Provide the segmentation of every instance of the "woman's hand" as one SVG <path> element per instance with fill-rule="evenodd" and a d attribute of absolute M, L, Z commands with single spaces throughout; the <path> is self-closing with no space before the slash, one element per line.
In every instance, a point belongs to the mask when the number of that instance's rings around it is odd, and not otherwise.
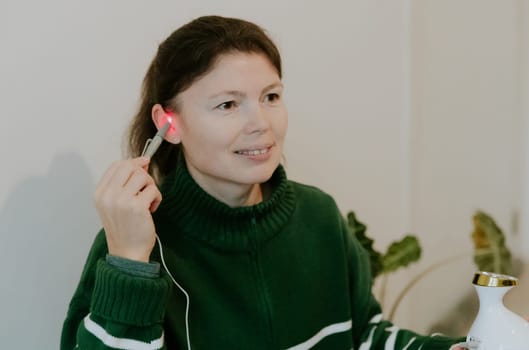
<path fill-rule="evenodd" d="M 97 185 L 94 195 L 94 203 L 105 230 L 109 253 L 113 255 L 133 260 L 148 262 L 150 254 L 155 244 L 155 228 L 151 213 L 157 209 L 162 199 L 161 195 L 153 179 L 147 172 L 150 159 L 142 157 L 119 161 L 108 168 Z"/>

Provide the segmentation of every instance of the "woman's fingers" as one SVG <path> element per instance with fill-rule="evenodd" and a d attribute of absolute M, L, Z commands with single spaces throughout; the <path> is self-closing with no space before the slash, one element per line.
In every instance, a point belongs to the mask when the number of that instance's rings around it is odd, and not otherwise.
<path fill-rule="evenodd" d="M 162 196 L 160 192 L 154 183 L 149 185 L 142 190 L 138 195 L 138 197 L 149 210 L 150 212 L 154 212 L 160 204 L 162 200 Z"/>
<path fill-rule="evenodd" d="M 137 195 L 141 191 L 146 187 L 150 185 L 154 185 L 154 181 L 150 175 L 142 168 L 136 168 L 132 173 L 127 181 L 124 185 L 123 190 L 124 188 L 124 194 L 131 196 Z"/>
<path fill-rule="evenodd" d="M 137 195 L 142 202 L 142 207 L 148 208 L 150 212 L 154 212 L 158 207 L 161 202 L 162 197 L 152 177 L 142 168 L 137 168 L 132 174 L 124 187 L 124 195 L 128 197 Z"/>
<path fill-rule="evenodd" d="M 121 188 L 126 184 L 132 173 L 136 169 L 141 169 L 142 166 L 148 165 L 149 159 L 142 157 L 134 159 L 119 161 L 112 164 L 104 174 L 96 187 L 94 194 L 94 198 L 96 201 L 100 201 L 104 200 L 105 202 L 119 196 L 121 193 Z"/>
<path fill-rule="evenodd" d="M 154 181 L 147 171 L 149 158 L 138 158 L 120 161 L 115 163 L 109 167 L 98 184 L 94 196 L 94 201 L 105 231 L 110 254 L 141 261 L 147 261 L 154 245 L 155 237 L 155 228 L 151 212 L 157 208 L 161 201 L 161 195 Z"/>
<path fill-rule="evenodd" d="M 139 169 L 148 164 L 149 160 L 145 158 L 141 157 L 140 158 L 136 158 L 124 161 L 122 163 L 114 173 L 111 178 L 109 182 L 118 187 L 124 187 L 128 182 L 130 177 L 136 169 Z"/>
<path fill-rule="evenodd" d="M 117 185 L 124 186 L 130 176 L 131 172 L 136 168 L 146 168 L 150 161 L 150 159 L 145 157 L 140 157 L 132 159 L 119 161 L 113 163 L 107 170 L 103 175 L 96 187 L 95 196 L 100 196 L 106 191 L 110 188 L 112 188 Z"/>

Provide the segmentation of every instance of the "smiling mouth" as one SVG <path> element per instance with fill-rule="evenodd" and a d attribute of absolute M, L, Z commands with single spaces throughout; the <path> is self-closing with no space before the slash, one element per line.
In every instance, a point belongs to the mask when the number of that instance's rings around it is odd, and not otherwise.
<path fill-rule="evenodd" d="M 234 152 L 234 153 L 242 155 L 251 156 L 256 156 L 265 154 L 269 152 L 272 147 L 273 146 L 269 146 L 267 147 L 255 149 L 239 150 Z"/>

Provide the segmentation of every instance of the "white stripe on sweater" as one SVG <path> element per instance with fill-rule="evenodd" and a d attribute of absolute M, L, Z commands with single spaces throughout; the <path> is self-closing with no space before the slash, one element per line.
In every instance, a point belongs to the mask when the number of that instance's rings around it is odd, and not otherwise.
<path fill-rule="evenodd" d="M 347 331 L 352 328 L 352 321 L 350 320 L 345 322 L 333 324 L 327 326 L 322 329 L 312 337 L 306 341 L 293 347 L 288 348 L 287 350 L 303 350 L 311 348 L 324 338 L 330 335 Z"/>
<path fill-rule="evenodd" d="M 374 326 L 371 330 L 368 337 L 366 341 L 361 344 L 360 349 L 361 350 L 369 350 L 371 347 L 372 342 L 375 330 L 376 330 L 376 326 Z M 374 324 L 379 323 L 382 319 L 382 315 L 381 313 L 372 317 L 372 319 L 367 323 L 371 324 Z"/>
<path fill-rule="evenodd" d="M 367 350 L 371 349 L 371 346 L 375 330 L 376 330 L 376 326 L 374 326 L 371 330 L 367 340 L 361 344 L 359 350 Z"/>
<path fill-rule="evenodd" d="M 409 342 L 404 348 L 403 350 L 407 350 L 416 339 L 416 337 L 413 337 Z"/>
<path fill-rule="evenodd" d="M 376 315 L 372 317 L 372 319 L 367 323 L 380 323 L 382 321 L 383 317 L 382 313 L 380 313 Z"/>
<path fill-rule="evenodd" d="M 369 335 L 365 342 L 360 345 L 360 350 L 366 350 L 371 349 L 373 338 L 379 322 L 382 321 L 382 314 L 376 314 L 369 322 L 369 324 L 374 325 L 370 331 Z M 384 349 L 387 350 L 394 350 L 396 341 L 397 335 L 400 330 L 397 326 L 391 326 L 383 330 L 390 332 L 390 336 L 386 339 Z M 414 342 L 415 338 L 414 338 L 406 345 L 405 350 Z"/>
<path fill-rule="evenodd" d="M 391 333 L 389 337 L 386 340 L 385 346 L 385 350 L 394 350 L 398 331 L 399 331 L 399 328 L 395 326 L 391 326 L 391 327 L 385 329 L 385 331 L 387 331 Z"/>
<path fill-rule="evenodd" d="M 163 333 L 160 338 L 154 340 L 149 343 L 144 342 L 132 339 L 124 338 L 118 338 L 111 335 L 102 327 L 91 319 L 90 320 L 90 314 L 85 317 L 84 321 L 84 325 L 87 331 L 94 335 L 97 338 L 105 345 L 112 348 L 117 349 L 140 350 L 153 350 L 162 349 L 164 342 L 164 338 Z"/>

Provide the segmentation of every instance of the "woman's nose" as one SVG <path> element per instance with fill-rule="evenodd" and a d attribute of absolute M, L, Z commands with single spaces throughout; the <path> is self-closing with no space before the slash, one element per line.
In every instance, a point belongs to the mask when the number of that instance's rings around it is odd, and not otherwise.
<path fill-rule="evenodd" d="M 265 131 L 269 128 L 269 122 L 266 110 L 261 104 L 256 104 L 249 109 L 247 116 L 246 128 L 245 129 L 248 134 L 254 133 L 261 133 Z"/>

